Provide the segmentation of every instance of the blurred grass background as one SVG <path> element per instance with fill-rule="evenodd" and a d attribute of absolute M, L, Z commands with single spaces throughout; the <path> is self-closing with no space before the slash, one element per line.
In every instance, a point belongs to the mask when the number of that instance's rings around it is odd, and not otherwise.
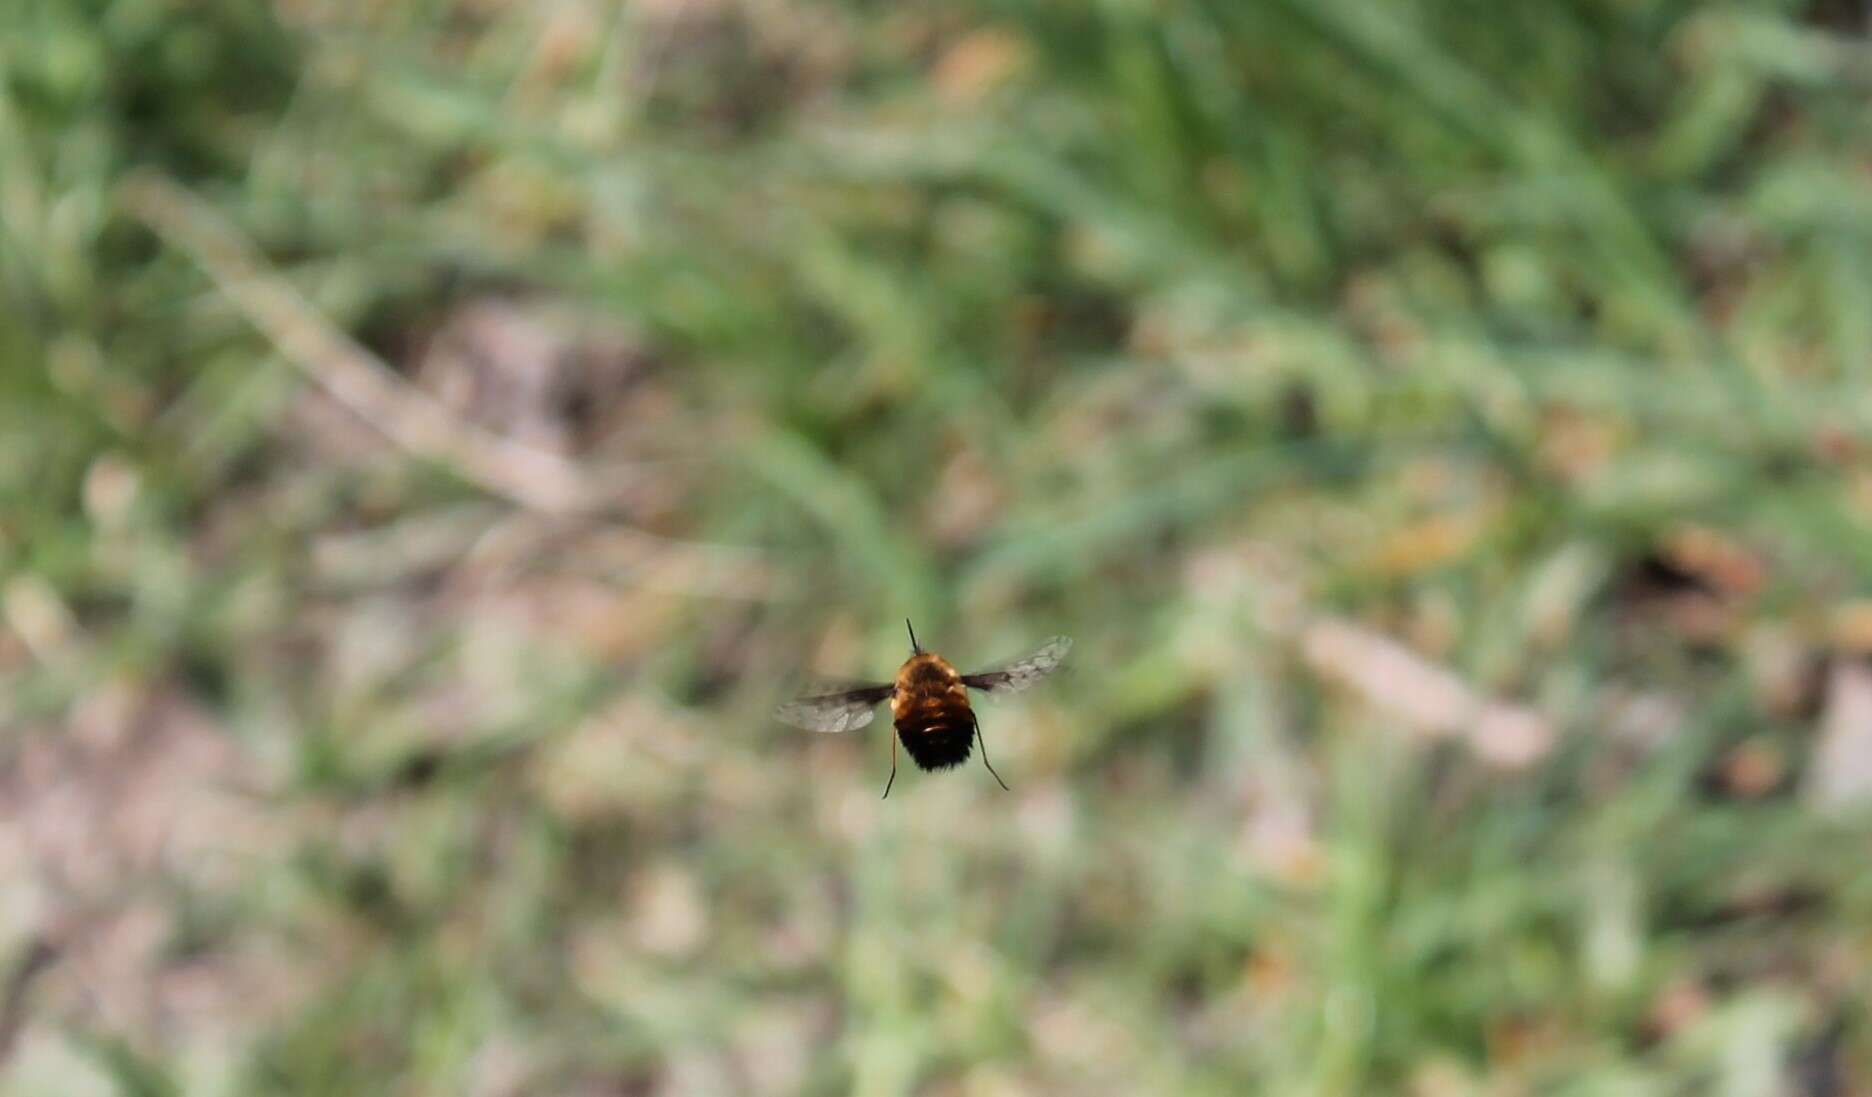
<path fill-rule="evenodd" d="M 793 0 L 405 0 L 11 0 L 0 8 L 0 927 L 0 1092 L 23 1094 L 1408 1094 L 1417 1096 L 1868 1095 L 1872 686 L 1872 49 L 1866 9 L 1846 0 L 1575 0 L 1530 6 L 1427 0 L 804 3 Z M 886 803 L 887 729 L 822 738 L 774 725 L 767 711 L 806 676 L 885 677 L 905 653 L 904 616 L 932 648 L 979 666 L 1069 632 L 1074 672 L 983 715 L 1006 794 L 980 770 L 903 775 Z"/>

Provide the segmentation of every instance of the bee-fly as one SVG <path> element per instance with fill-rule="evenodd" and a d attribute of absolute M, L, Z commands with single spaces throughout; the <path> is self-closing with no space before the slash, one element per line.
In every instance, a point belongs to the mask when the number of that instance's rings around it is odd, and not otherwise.
<path fill-rule="evenodd" d="M 777 707 L 775 717 L 790 724 L 817 732 L 844 732 L 871 724 L 878 704 L 889 699 L 897 735 L 892 747 L 892 769 L 883 795 L 887 798 L 896 773 L 896 742 L 900 741 L 917 766 L 927 771 L 952 768 L 966 761 L 981 731 L 968 697 L 969 688 L 990 694 L 1015 693 L 1029 688 L 1061 664 L 1072 644 L 1069 637 L 1054 636 L 1032 654 L 1001 667 L 973 674 L 962 674 L 942 656 L 922 650 L 907 619 L 913 653 L 898 671 L 894 683 L 863 685 L 800 698 Z M 983 763 L 1003 789 L 1007 788 L 988 761 L 983 743 Z"/>

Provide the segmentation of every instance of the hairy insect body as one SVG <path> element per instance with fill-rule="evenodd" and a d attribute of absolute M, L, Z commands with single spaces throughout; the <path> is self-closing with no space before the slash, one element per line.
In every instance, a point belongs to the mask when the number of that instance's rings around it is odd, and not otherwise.
<path fill-rule="evenodd" d="M 969 759 L 975 732 L 975 717 L 971 708 L 965 683 L 957 670 L 940 655 L 919 652 L 900 668 L 891 699 L 892 713 L 899 740 L 919 768 L 928 771 L 954 767 Z"/>
<path fill-rule="evenodd" d="M 973 742 L 980 739 L 979 727 L 968 696 L 971 689 L 990 695 L 1017 693 L 1026 690 L 1058 668 L 1072 645 L 1068 638 L 1056 635 L 1026 657 L 996 668 L 965 675 L 940 656 L 923 650 L 906 620 L 913 654 L 891 683 L 858 684 L 803 696 L 775 707 L 776 719 L 816 732 L 845 732 L 869 726 L 880 703 L 889 700 L 898 740 L 921 770 L 950 769 L 969 759 Z M 896 757 L 893 745 L 891 778 L 887 779 L 884 796 L 888 796 L 896 771 Z M 983 744 L 983 764 L 1006 789 L 990 763 Z"/>

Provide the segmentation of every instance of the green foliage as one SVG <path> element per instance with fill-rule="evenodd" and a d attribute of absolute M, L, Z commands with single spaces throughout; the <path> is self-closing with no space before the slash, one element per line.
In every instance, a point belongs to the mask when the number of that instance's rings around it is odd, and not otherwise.
<path fill-rule="evenodd" d="M 0 1092 L 249 1093 L 795 1093 L 1744 1094 L 1872 1069 L 1860 982 L 1872 897 L 1853 858 L 1866 821 L 1818 813 L 1802 792 L 1824 703 L 1814 678 L 1872 644 L 1872 372 L 1872 53 L 1839 4 L 1460 0 L 886 4 L 22 1 L 0 7 L 0 769 L 23 792 L 5 824 L 36 850 L 31 812 L 73 809 L 129 846 L 145 818 L 179 819 L 176 843 L 111 873 L 73 956 L 130 924 L 115 981 L 85 989 L 74 960 L 41 980 Z M 447 460 L 411 455 L 327 396 L 218 281 L 123 200 L 127 184 L 172 180 L 238 225 L 305 301 L 466 422 L 549 433 L 585 467 L 629 469 L 621 514 L 560 520 L 522 514 Z M 887 729 L 820 740 L 765 719 L 794 676 L 888 674 L 908 615 L 930 648 L 983 665 L 1058 631 L 1077 638 L 1072 675 L 982 718 L 1009 795 L 980 773 L 904 774 L 882 805 Z M 1529 702 L 1553 730 L 1534 765 L 1503 771 L 1458 743 L 1426 744 L 1385 697 L 1353 698 L 1281 622 L 1290 600 L 1404 641 L 1481 692 Z M 565 396 L 516 387 L 464 411 L 436 349 L 487 301 L 510 332 L 544 314 Z M 45 882 L 0 927 L 11 953 L 63 899 Z M 51 772 L 97 800 L 37 796 Z"/>

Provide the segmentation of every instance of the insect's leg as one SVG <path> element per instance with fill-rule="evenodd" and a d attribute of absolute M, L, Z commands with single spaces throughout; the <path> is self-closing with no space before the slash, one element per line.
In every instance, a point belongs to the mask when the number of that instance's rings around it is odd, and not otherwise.
<path fill-rule="evenodd" d="M 972 717 L 976 737 L 981 749 L 981 754 L 984 764 L 1004 791 L 1011 791 L 992 766 L 986 756 L 985 743 L 980 731 L 978 717 Z"/>
<path fill-rule="evenodd" d="M 892 763 L 890 775 L 885 789 L 882 798 L 887 798 L 895 777 L 897 766 L 897 738 L 893 733 L 891 737 L 892 753 Z"/>

